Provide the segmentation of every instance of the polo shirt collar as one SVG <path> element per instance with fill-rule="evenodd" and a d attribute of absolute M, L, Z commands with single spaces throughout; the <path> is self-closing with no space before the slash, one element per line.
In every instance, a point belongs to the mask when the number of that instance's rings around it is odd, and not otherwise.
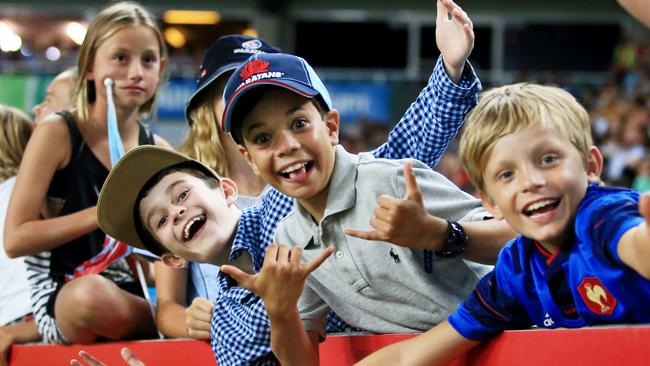
<path fill-rule="evenodd" d="M 348 153 L 341 145 L 337 145 L 335 149 L 335 160 L 333 173 L 328 186 L 328 196 L 323 221 L 327 219 L 327 217 L 349 209 L 355 205 L 356 195 L 357 166 L 359 161 L 358 155 Z M 312 230 L 298 230 L 292 231 L 292 245 L 307 247 L 312 241 L 314 232 L 318 232 L 317 225 L 312 219 L 310 214 L 294 198 L 294 208 L 298 227 L 303 228 L 312 228 Z"/>

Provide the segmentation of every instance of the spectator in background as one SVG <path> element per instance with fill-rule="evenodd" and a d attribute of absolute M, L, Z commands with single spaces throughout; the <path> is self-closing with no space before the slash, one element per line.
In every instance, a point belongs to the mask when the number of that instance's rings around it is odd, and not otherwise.
<path fill-rule="evenodd" d="M 23 258 L 9 259 L 6 255 L 2 238 L 0 237 L 0 360 L 0 366 L 8 366 L 8 352 L 14 343 L 32 341 L 40 337 L 34 321 L 31 316 L 32 310 L 27 279 L 26 268 Z M 15 181 L 15 177 L 33 127 L 33 123 L 25 113 L 17 109 L 0 104 L 0 231 L 3 230 L 9 200 Z"/>
<path fill-rule="evenodd" d="M 623 116 L 619 126 L 611 124 L 611 137 L 603 147 L 603 155 L 606 160 L 605 178 L 606 182 L 616 185 L 630 187 L 635 174 L 636 169 L 640 161 L 646 154 L 648 142 L 648 137 L 644 124 L 630 118 L 630 111 Z"/>
<path fill-rule="evenodd" d="M 8 352 L 13 344 L 38 340 L 40 336 L 32 315 L 32 310 L 24 258 L 10 259 L 5 255 L 3 238 L 0 236 L 0 291 L 0 366 L 8 365 Z M 0 117 L 3 133 L 0 137 L 0 232 L 4 231 L 4 222 L 8 204 L 15 180 L 15 176 L 26 145 L 32 130 L 32 121 L 22 112 L 9 107 L 0 106 Z M 76 79 L 76 72 L 72 69 L 68 69 L 56 76 L 48 86 L 46 98 L 33 109 L 36 124 L 51 113 L 65 109 L 72 104 L 72 95 Z"/>
<path fill-rule="evenodd" d="M 637 173 L 632 185 L 633 189 L 634 189 L 640 192 L 650 192 L 650 156 L 646 155 L 638 164 Z"/>
<path fill-rule="evenodd" d="M 58 112 L 71 106 L 71 103 L 77 77 L 76 70 L 75 68 L 70 68 L 57 75 L 50 83 L 47 89 L 46 98 L 40 103 L 33 107 L 33 111 L 35 118 L 35 122 L 38 123 L 45 117 L 52 113 Z"/>

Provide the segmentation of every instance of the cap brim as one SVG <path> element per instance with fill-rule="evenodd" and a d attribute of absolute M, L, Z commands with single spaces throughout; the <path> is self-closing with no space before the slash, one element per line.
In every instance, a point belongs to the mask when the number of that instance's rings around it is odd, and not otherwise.
<path fill-rule="evenodd" d="M 117 240 L 138 248 L 147 249 L 140 238 L 137 232 L 134 214 L 135 202 L 143 186 L 155 175 L 162 170 L 181 163 L 195 163 L 200 170 L 207 172 L 216 178 L 221 179 L 216 173 L 203 164 L 175 151 L 162 147 L 150 145 L 135 147 L 125 154 L 111 171 L 103 185 L 97 204 L 97 218 L 99 226 L 104 232 Z"/>
<path fill-rule="evenodd" d="M 232 126 L 232 115 L 239 100 L 247 92 L 261 86 L 276 86 L 281 87 L 308 98 L 312 98 L 320 94 L 317 90 L 301 83 L 286 80 L 262 79 L 247 84 L 236 90 L 234 94 L 230 98 L 225 106 L 224 113 L 222 120 L 222 129 L 230 134 L 233 139 L 238 143 L 241 144 L 232 132 L 234 126 Z"/>
<path fill-rule="evenodd" d="M 190 97 L 187 103 L 186 102 L 185 115 L 186 121 L 188 125 L 192 124 L 190 117 L 190 112 L 196 102 L 199 98 L 203 91 L 207 88 L 216 80 L 221 76 L 227 72 L 232 71 L 236 69 L 240 66 L 242 62 L 235 62 L 223 66 L 218 69 L 199 87 L 195 91 Z"/>

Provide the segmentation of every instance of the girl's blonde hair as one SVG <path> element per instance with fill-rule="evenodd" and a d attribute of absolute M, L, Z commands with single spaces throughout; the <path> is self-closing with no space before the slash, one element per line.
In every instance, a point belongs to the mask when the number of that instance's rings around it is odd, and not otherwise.
<path fill-rule="evenodd" d="M 205 164 L 221 176 L 228 176 L 228 169 L 225 151 L 221 139 L 219 119 L 214 110 L 213 103 L 216 98 L 222 98 L 223 89 L 228 78 L 223 75 L 218 79 L 208 89 L 203 92 L 201 99 L 197 102 L 189 113 L 190 122 L 190 128 L 187 136 L 180 146 L 179 151 Z"/>
<path fill-rule="evenodd" d="M 167 59 L 167 49 L 161 33 L 153 17 L 145 8 L 134 2 L 119 2 L 101 11 L 92 21 L 89 26 L 80 50 L 77 66 L 79 76 L 77 80 L 74 99 L 79 121 L 84 123 L 89 117 L 89 106 L 96 100 L 96 93 L 94 82 L 85 78 L 86 74 L 94 61 L 97 50 L 102 44 L 119 30 L 127 26 L 144 26 L 149 28 L 153 31 L 157 38 L 160 51 L 160 59 Z M 160 81 L 154 94 L 145 104 L 138 109 L 141 115 L 152 113 Z"/>
<path fill-rule="evenodd" d="M 461 139 L 460 148 L 460 156 L 474 186 L 481 191 L 485 191 L 483 173 L 495 144 L 504 136 L 519 132 L 533 126 L 545 126 L 555 128 L 562 135 L 567 138 L 582 155 L 586 163 L 592 144 L 590 119 L 588 113 L 572 95 L 566 91 L 557 87 L 522 83 L 495 88 L 486 92 L 481 96 L 478 104 L 468 115 L 464 132 Z"/>
<path fill-rule="evenodd" d="M 0 104 L 0 125 L 1 129 L 0 136 L 0 182 L 1 182 L 13 176 L 17 173 L 24 151 L 33 129 L 33 122 L 25 113 L 18 109 Z"/>

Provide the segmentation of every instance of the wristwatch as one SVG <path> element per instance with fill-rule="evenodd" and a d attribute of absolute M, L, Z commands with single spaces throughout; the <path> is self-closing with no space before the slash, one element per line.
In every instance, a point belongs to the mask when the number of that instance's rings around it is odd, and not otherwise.
<path fill-rule="evenodd" d="M 447 230 L 447 236 L 444 243 L 442 250 L 433 252 L 438 256 L 445 258 L 453 258 L 463 253 L 467 247 L 468 237 L 465 233 L 463 227 L 459 223 L 452 221 L 447 220 L 448 227 Z"/>

